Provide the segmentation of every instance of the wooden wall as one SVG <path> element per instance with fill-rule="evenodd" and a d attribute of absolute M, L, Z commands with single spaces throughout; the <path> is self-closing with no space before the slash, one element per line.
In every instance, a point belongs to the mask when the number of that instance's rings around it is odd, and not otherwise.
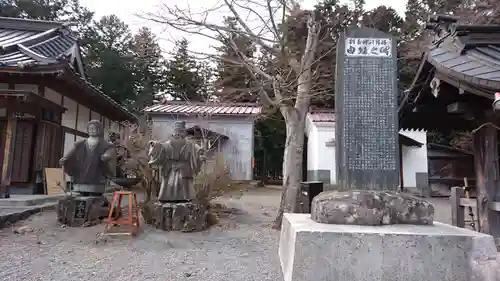
<path fill-rule="evenodd" d="M 49 87 L 32 84 L 14 84 L 0 83 L 0 89 L 8 89 L 23 90 L 32 92 L 42 96 L 49 100 L 68 109 L 60 116 L 60 120 L 52 121 L 42 120 L 38 123 L 34 120 L 18 120 L 16 143 L 16 148 L 14 154 L 14 158 L 12 180 L 13 183 L 22 183 L 33 182 L 33 171 L 37 170 L 41 170 L 45 167 L 59 167 L 59 159 L 72 147 L 74 142 L 83 139 L 87 136 L 87 125 L 90 120 L 99 120 L 103 123 L 104 127 L 105 138 L 108 138 L 108 131 L 113 130 L 120 131 L 120 126 L 102 114 L 84 106 L 67 97 L 60 94 Z M 0 138 L 0 147 L 3 147 L 4 138 Z M 3 127 L 0 120 L 0 134 Z M 0 155 L 0 160 L 3 156 L 4 155 Z"/>

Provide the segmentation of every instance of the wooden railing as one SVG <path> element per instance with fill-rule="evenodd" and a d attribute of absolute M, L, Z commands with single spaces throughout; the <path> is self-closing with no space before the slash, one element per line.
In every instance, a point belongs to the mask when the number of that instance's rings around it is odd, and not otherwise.
<path fill-rule="evenodd" d="M 451 206 L 452 224 L 454 226 L 465 228 L 465 217 L 466 207 L 467 207 L 468 214 L 471 218 L 470 217 L 471 226 L 474 230 L 479 231 L 480 229 L 479 221 L 477 218 L 477 203 L 475 198 L 466 198 L 466 189 L 463 187 L 452 187 L 451 190 L 450 202 Z"/>

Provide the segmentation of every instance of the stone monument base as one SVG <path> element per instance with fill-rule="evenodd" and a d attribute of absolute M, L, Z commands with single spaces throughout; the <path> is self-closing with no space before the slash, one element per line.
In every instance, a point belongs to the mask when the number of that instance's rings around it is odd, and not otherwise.
<path fill-rule="evenodd" d="M 156 228 L 168 231 L 195 232 L 205 230 L 208 226 L 207 222 L 208 208 L 208 204 L 204 204 L 193 201 L 189 202 L 170 202 L 166 203 L 158 202 L 149 202 L 142 205 L 141 209 L 144 220 L 147 224 L 154 226 Z"/>
<path fill-rule="evenodd" d="M 74 227 L 83 226 L 90 226 L 98 224 L 104 219 L 107 218 L 109 210 L 109 201 L 103 196 L 90 196 L 86 197 L 82 196 L 68 196 L 59 200 L 57 208 L 57 218 L 60 223 L 63 224 Z"/>
<path fill-rule="evenodd" d="M 493 237 L 485 234 L 436 222 L 432 225 L 401 225 L 369 226 L 325 224 L 314 222 L 308 214 L 284 214 L 279 247 L 279 256 L 285 281 L 325 281 L 329 280 L 344 281 L 488 281 L 495 281 L 497 264 L 496 257 L 497 253 Z"/>

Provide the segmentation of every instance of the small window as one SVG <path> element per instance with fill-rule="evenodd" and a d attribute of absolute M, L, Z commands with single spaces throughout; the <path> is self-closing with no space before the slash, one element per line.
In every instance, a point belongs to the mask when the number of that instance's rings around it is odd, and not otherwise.
<path fill-rule="evenodd" d="M 56 123 L 60 123 L 61 121 L 61 119 L 60 114 L 52 110 L 46 109 L 42 109 L 42 120 Z"/>

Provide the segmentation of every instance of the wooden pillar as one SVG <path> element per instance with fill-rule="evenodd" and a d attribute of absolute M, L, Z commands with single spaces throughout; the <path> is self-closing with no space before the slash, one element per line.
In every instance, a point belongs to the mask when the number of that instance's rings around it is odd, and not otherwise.
<path fill-rule="evenodd" d="M 476 175 L 476 186 L 479 222 L 481 226 L 481 232 L 490 234 L 496 237 L 500 237 L 500 212 L 496 211 L 496 202 L 500 202 L 499 186 L 500 180 L 499 176 L 498 149 L 498 132 L 495 127 L 487 125 L 474 133 L 473 137 L 474 159 L 474 163 Z"/>
<path fill-rule="evenodd" d="M 8 187 L 11 183 L 12 163 L 13 165 L 14 150 L 16 133 L 17 121 L 14 114 L 15 112 L 11 108 L 7 107 L 7 125 L 5 137 L 4 156 L 2 166 L 2 177 L 1 181 L 2 185 Z"/>
<path fill-rule="evenodd" d="M 465 207 L 461 205 L 461 200 L 465 195 L 465 190 L 461 187 L 452 187 L 451 190 L 450 202 L 451 206 L 452 221 L 452 225 L 455 226 L 463 228 L 465 227 Z"/>

